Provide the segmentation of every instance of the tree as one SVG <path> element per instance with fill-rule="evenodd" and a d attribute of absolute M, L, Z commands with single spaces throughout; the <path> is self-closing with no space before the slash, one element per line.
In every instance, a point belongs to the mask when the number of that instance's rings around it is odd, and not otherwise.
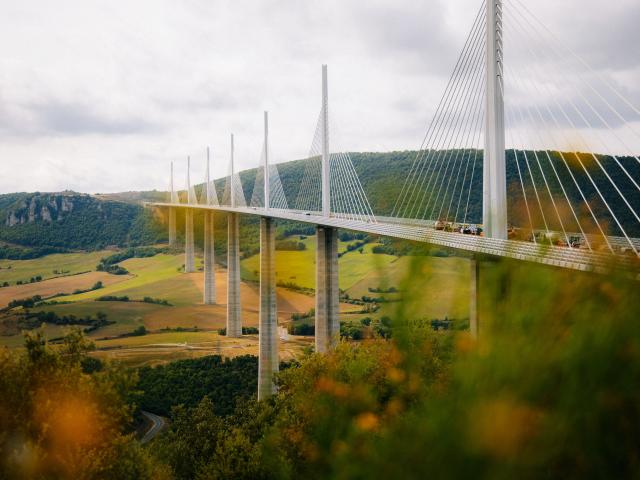
<path fill-rule="evenodd" d="M 0 408 L 0 423 L 3 433 L 0 437 L 0 449 L 4 452 L 30 452 L 28 456 L 6 454 L 0 456 L 0 470 L 5 478 L 140 478 L 144 479 L 167 478 L 166 468 L 162 466 L 137 444 L 131 435 L 126 433 L 133 409 L 131 397 L 136 378 L 135 372 L 112 366 L 85 374 L 82 364 L 91 345 L 78 329 L 64 338 L 61 346 L 54 348 L 48 344 L 41 331 L 25 334 L 25 350 L 0 350 L 0 404 L 11 408 Z"/>

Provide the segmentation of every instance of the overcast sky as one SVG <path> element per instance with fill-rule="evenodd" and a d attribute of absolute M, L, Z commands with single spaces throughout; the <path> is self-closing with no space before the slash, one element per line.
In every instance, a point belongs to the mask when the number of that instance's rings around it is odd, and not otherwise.
<path fill-rule="evenodd" d="M 61 0 L 0 0 L 0 192 L 77 190 L 90 193 L 167 188 L 170 160 L 176 161 L 176 184 L 183 185 L 186 156 L 191 154 L 195 180 L 204 175 L 205 146 L 212 146 L 215 177 L 227 174 L 230 131 L 236 134 L 236 158 L 240 168 L 254 167 L 260 159 L 263 110 L 270 110 L 271 151 L 277 162 L 304 157 L 309 149 L 320 105 L 320 64 L 329 64 L 330 111 L 344 148 L 355 152 L 417 149 L 480 5 L 478 0 L 141 0 Z M 535 0 L 525 0 L 535 15 L 637 106 L 640 101 L 640 2 L 636 0 Z M 524 50 L 513 51 L 521 63 L 532 61 Z M 612 127 L 630 129 L 619 121 Z M 637 114 L 631 127 L 639 126 Z"/>

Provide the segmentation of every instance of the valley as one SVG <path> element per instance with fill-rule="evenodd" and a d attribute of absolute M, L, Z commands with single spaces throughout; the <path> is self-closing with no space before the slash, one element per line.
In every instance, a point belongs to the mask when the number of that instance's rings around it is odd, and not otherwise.
<path fill-rule="evenodd" d="M 258 353 L 258 335 L 246 335 L 239 339 L 229 339 L 217 332 L 226 324 L 226 270 L 221 264 L 216 266 L 217 305 L 202 304 L 203 272 L 183 273 L 184 256 L 176 251 L 143 258 L 130 258 L 118 263 L 129 273 L 117 275 L 95 270 L 99 260 L 115 250 L 82 253 L 56 254 L 29 260 L 2 260 L 0 274 L 0 284 L 6 280 L 12 282 L 9 287 L 0 288 L 0 308 L 7 306 L 11 301 L 39 296 L 43 298 L 27 311 L 32 315 L 42 312 L 51 312 L 59 318 L 95 318 L 105 314 L 108 324 L 86 333 L 96 344 L 95 356 L 117 360 L 132 365 L 154 364 L 184 358 L 192 358 L 216 353 L 228 357 Z M 400 299 L 412 300 L 402 294 L 407 275 L 416 269 L 422 272 L 420 283 L 411 282 L 410 292 L 419 292 L 419 301 L 403 303 L 417 305 L 414 316 L 422 318 L 467 317 L 468 304 L 465 300 L 468 282 L 466 260 L 461 258 L 413 257 L 373 253 L 374 243 L 366 243 L 360 247 L 352 241 L 342 241 L 339 246 L 340 284 L 344 301 L 340 306 L 342 322 L 358 324 L 365 317 L 376 319 L 393 315 Z M 283 326 L 292 321 L 292 315 L 303 316 L 314 308 L 315 236 L 292 235 L 287 239 L 305 245 L 301 250 L 278 250 L 276 255 L 277 279 L 278 323 Z M 253 255 L 241 261 L 242 276 L 241 293 L 244 327 L 258 327 L 258 282 L 259 255 Z M 0 345 L 12 348 L 21 346 L 25 309 L 18 307 L 3 312 L 0 317 Z M 280 357 L 284 360 L 299 356 L 304 349 L 313 345 L 313 336 L 284 335 L 281 339 Z M 49 339 L 61 338 L 71 326 L 46 323 L 41 327 Z M 16 285 L 17 278 L 43 277 L 41 281 Z M 376 297 L 379 302 L 361 302 L 362 297 Z M 195 268 L 202 270 L 202 259 L 198 256 Z"/>

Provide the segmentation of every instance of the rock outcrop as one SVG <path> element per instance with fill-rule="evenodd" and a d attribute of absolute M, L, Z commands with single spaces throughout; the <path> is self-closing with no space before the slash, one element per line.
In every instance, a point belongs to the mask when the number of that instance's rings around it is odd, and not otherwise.
<path fill-rule="evenodd" d="M 63 193 L 47 194 L 34 193 L 30 198 L 21 201 L 7 210 L 4 220 L 5 226 L 12 227 L 16 225 L 41 222 L 50 223 L 54 221 L 60 222 L 74 210 L 75 202 L 79 199 L 88 195 Z"/>

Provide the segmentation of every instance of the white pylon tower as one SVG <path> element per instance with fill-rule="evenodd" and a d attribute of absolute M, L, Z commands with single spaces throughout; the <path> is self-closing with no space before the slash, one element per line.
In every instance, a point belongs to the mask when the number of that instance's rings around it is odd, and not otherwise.
<path fill-rule="evenodd" d="M 174 166 L 173 161 L 171 161 L 171 165 L 170 188 L 170 203 L 178 203 L 178 199 L 174 184 Z"/>
<path fill-rule="evenodd" d="M 322 215 L 326 217 L 330 217 L 330 211 L 331 207 L 330 200 L 330 169 L 329 128 L 328 105 L 328 89 L 327 66 L 325 63 L 322 67 L 322 108 L 321 112 L 322 124 L 322 149 L 321 151 L 322 157 L 321 161 L 322 165 L 321 175 L 322 183 Z"/>
<path fill-rule="evenodd" d="M 195 272 L 194 241 L 193 214 L 193 209 L 187 208 L 185 212 L 185 272 L 188 273 Z M 196 202 L 193 197 L 190 180 L 190 156 L 187 159 L 187 203 L 190 205 Z"/>
<path fill-rule="evenodd" d="M 196 203 L 195 200 L 194 196 L 192 193 L 192 191 L 190 179 L 190 156 L 188 156 L 187 159 L 187 203 L 189 204 Z"/>
<path fill-rule="evenodd" d="M 232 133 L 230 137 L 230 165 L 231 169 L 230 184 L 230 199 L 231 207 L 236 207 L 235 192 L 234 166 L 234 134 Z"/>
<path fill-rule="evenodd" d="M 208 146 L 206 151 L 207 153 L 206 176 L 206 201 L 207 205 L 211 205 L 212 203 L 212 194 L 210 182 L 210 150 Z"/>
<path fill-rule="evenodd" d="M 268 141 L 268 113 L 266 110 L 264 113 L 264 206 L 265 210 L 269 210 L 270 206 L 270 183 L 269 176 Z"/>
<path fill-rule="evenodd" d="M 175 246 L 177 240 L 176 229 L 176 211 L 174 207 L 169 207 L 169 246 Z M 174 186 L 173 165 L 173 161 L 171 162 L 170 177 L 170 196 L 169 203 L 172 204 L 178 203 L 177 197 Z"/>
<path fill-rule="evenodd" d="M 485 235 L 490 238 L 507 239 L 507 211 L 506 188 L 505 145 L 503 63 L 502 24 L 502 0 L 487 0 L 486 7 L 486 93 L 485 128 L 485 143 L 483 167 L 483 223 Z"/>

